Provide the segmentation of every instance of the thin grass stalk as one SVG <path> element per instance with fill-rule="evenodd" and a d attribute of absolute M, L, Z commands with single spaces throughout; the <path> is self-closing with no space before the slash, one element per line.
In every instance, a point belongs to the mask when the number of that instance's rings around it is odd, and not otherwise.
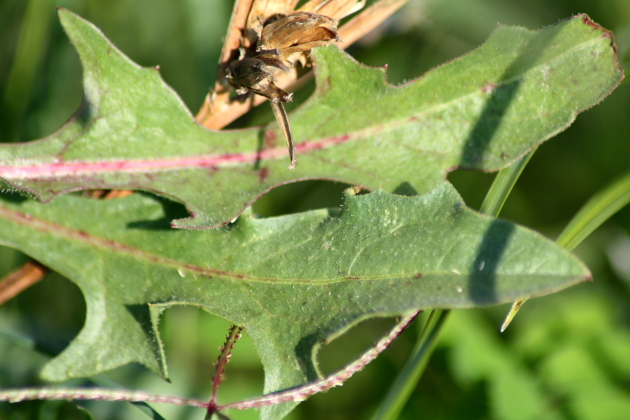
<path fill-rule="evenodd" d="M 437 342 L 438 335 L 441 330 L 441 326 L 445 321 L 450 311 L 438 310 L 433 310 L 430 315 L 425 325 L 409 358 L 407 364 L 392 386 L 389 392 L 375 416 L 374 419 L 393 418 L 398 418 L 399 415 L 420 378 L 429 360 L 428 355 L 431 354 Z"/>
<path fill-rule="evenodd" d="M 582 207 L 565 228 L 556 241 L 559 245 L 569 250 L 573 250 L 578 245 L 596 229 L 613 215 L 624 207 L 630 203 L 630 172 L 597 193 Z"/>

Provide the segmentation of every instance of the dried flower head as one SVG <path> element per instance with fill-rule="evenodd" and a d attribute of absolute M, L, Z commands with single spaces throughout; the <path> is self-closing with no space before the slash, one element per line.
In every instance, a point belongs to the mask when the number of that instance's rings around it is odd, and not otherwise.
<path fill-rule="evenodd" d="M 306 12 L 294 12 L 287 16 L 277 15 L 271 17 L 266 21 L 257 44 L 256 51 L 261 52 L 273 51 L 279 59 L 285 62 L 293 55 L 299 53 L 305 53 L 318 46 L 326 45 L 340 40 L 336 31 L 337 25 L 337 20 L 327 16 Z"/>
<path fill-rule="evenodd" d="M 312 48 L 325 45 L 339 41 L 339 37 L 335 30 L 338 24 L 335 19 L 319 14 L 301 11 L 292 13 L 288 15 L 276 14 L 267 18 L 260 32 L 256 37 L 253 49 L 242 48 L 240 58 L 231 62 L 226 69 L 225 77 L 238 94 L 254 93 L 265 97 L 271 100 L 274 114 L 286 140 L 291 160 L 290 169 L 294 168 L 296 163 L 294 146 L 288 118 L 282 103 L 292 101 L 292 95 L 275 85 L 274 73 L 278 70 L 287 72 L 294 66 L 295 60 L 306 61 L 306 55 Z"/>
<path fill-rule="evenodd" d="M 334 30 L 337 26 L 337 21 L 330 17 L 308 12 L 295 12 L 288 15 L 277 14 L 268 18 L 262 28 L 260 35 L 255 38 L 255 47 L 249 49 L 242 47 L 239 59 L 233 61 L 228 65 L 225 76 L 231 86 L 240 94 L 251 92 L 264 96 L 276 102 L 287 102 L 291 100 L 291 96 L 274 84 L 274 74 L 278 69 L 288 73 L 295 63 L 289 58 L 308 53 L 312 48 L 339 41 L 339 36 Z"/>
<path fill-rule="evenodd" d="M 251 92 L 261 95 L 270 99 L 275 102 L 290 102 L 293 96 L 275 85 L 273 75 L 276 66 L 270 65 L 264 60 L 257 58 L 244 58 L 242 59 L 233 61 L 228 67 L 226 77 L 231 85 L 235 88 L 237 94 L 244 94 Z"/>

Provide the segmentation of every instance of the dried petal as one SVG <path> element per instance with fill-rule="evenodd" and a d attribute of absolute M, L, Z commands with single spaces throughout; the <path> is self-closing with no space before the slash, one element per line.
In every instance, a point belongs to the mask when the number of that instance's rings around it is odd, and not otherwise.
<path fill-rule="evenodd" d="M 299 11 L 303 11 L 321 14 L 322 15 L 329 16 L 335 19 L 341 19 L 363 8 L 366 2 L 365 0 L 310 0 L 301 7 L 300 7 Z"/>
<path fill-rule="evenodd" d="M 257 51 L 275 49 L 280 50 L 302 44 L 306 42 L 312 42 L 314 34 L 319 33 L 324 37 L 320 40 L 329 40 L 338 38 L 334 30 L 337 26 L 337 21 L 329 17 L 307 12 L 296 12 L 265 25 L 260 36 Z M 322 32 L 317 32 L 312 30 L 320 27 L 326 30 Z M 331 39 L 331 33 L 335 34 Z M 303 37 L 306 34 L 308 34 L 304 40 Z"/>

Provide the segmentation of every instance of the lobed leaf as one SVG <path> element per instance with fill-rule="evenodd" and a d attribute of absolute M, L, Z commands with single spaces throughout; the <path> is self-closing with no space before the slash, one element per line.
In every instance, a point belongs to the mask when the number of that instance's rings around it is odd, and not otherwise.
<path fill-rule="evenodd" d="M 156 69 L 140 68 L 121 53 L 93 25 L 66 10 L 60 9 L 60 20 L 80 56 L 84 73 L 85 98 L 76 115 L 56 133 L 38 141 L 0 146 L 0 177 L 12 187 L 32 193 L 46 203 L 63 192 L 95 188 L 136 189 L 151 191 L 185 204 L 191 217 L 173 222 L 176 227 L 203 228 L 227 224 L 261 195 L 278 185 L 308 179 L 328 179 L 392 191 L 403 188 L 422 194 L 436 187 L 455 167 L 495 171 L 507 166 L 537 145 L 568 127 L 578 112 L 594 105 L 615 88 L 623 77 L 611 33 L 591 21 L 586 15 L 579 15 L 538 31 L 498 26 L 484 45 L 467 55 L 435 69 L 417 80 L 395 88 L 386 82 L 384 69 L 364 67 L 334 46 L 314 50 L 317 87 L 312 98 L 290 116 L 299 162 L 295 171 L 287 170 L 288 160 L 283 138 L 276 125 L 244 130 L 210 131 L 199 126 L 174 92 L 160 78 Z"/>
<path fill-rule="evenodd" d="M 242 327 L 255 343 L 265 369 L 265 393 L 312 381 L 320 376 L 315 359 L 318 347 L 366 318 L 399 315 L 424 308 L 463 308 L 508 302 L 529 296 L 548 294 L 590 278 L 589 272 L 579 260 L 539 234 L 513 224 L 483 216 L 468 209 L 450 183 L 443 183 L 426 195 L 410 197 L 393 195 L 380 190 L 360 196 L 349 190 L 342 211 L 320 210 L 268 219 L 242 217 L 228 227 L 209 231 L 171 230 L 168 221 L 183 210 L 175 204 L 142 193 L 118 200 L 92 200 L 73 195 L 64 195 L 47 205 L 6 195 L 0 203 L 0 244 L 17 248 L 76 283 L 86 297 L 87 313 L 85 326 L 69 347 L 45 367 L 42 375 L 51 380 L 88 376 L 136 360 L 164 376 L 168 374 L 157 328 L 160 313 L 171 305 L 195 305 Z M 290 404 L 264 409 L 264 418 L 279 418 L 291 408 Z"/>

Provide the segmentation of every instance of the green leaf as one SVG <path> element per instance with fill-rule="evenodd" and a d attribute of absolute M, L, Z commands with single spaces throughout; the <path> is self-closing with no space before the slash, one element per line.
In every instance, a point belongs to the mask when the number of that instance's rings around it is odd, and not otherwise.
<path fill-rule="evenodd" d="M 94 418 L 89 410 L 79 406 L 75 406 L 78 412 L 82 414 L 85 417 L 82 417 L 86 420 L 94 420 Z"/>
<path fill-rule="evenodd" d="M 228 227 L 210 231 L 172 230 L 167 221 L 183 209 L 173 203 L 142 194 L 115 200 L 91 200 L 68 194 L 45 206 L 29 199 L 0 201 L 0 244 L 15 247 L 74 281 L 84 293 L 87 306 L 86 325 L 68 348 L 45 367 L 42 375 L 53 380 L 92 375 L 135 360 L 166 376 L 166 365 L 156 331 L 160 311 L 171 305 L 195 305 L 243 327 L 256 346 L 265 369 L 265 393 L 315 380 L 320 375 L 315 358 L 318 347 L 367 318 L 399 315 L 413 310 L 433 308 L 462 308 L 513 301 L 520 298 L 551 293 L 590 278 L 587 268 L 569 253 L 538 234 L 514 224 L 480 215 L 467 208 L 451 185 L 445 182 L 424 196 L 396 196 L 380 190 L 357 197 L 350 188 L 342 211 L 322 210 L 267 219 L 242 217 Z M 292 405 L 267 408 L 263 418 L 280 418 Z"/>
<path fill-rule="evenodd" d="M 630 203 L 630 173 L 628 173 L 596 193 L 588 201 L 571 220 L 557 240 L 558 244 L 570 250 L 576 247 L 595 230 L 616 213 Z"/>
<path fill-rule="evenodd" d="M 0 146 L 0 177 L 15 188 L 30 192 L 46 202 L 63 192 L 93 188 L 139 189 L 151 191 L 183 203 L 192 217 L 174 222 L 177 227 L 201 228 L 226 224 L 264 193 L 281 184 L 307 179 L 332 179 L 373 189 L 429 191 L 443 180 L 447 172 L 459 167 L 493 171 L 509 165 L 534 147 L 567 127 L 579 112 L 601 101 L 623 78 L 610 33 L 582 14 L 537 31 L 499 26 L 482 47 L 461 58 L 434 69 L 419 79 L 396 88 L 386 82 L 384 69 L 364 67 L 334 46 L 315 50 L 317 88 L 312 98 L 290 116 L 298 154 L 298 167 L 289 172 L 287 152 L 276 124 L 244 130 L 213 132 L 199 127 L 176 94 L 161 80 L 156 69 L 140 68 L 115 48 L 96 27 L 68 11 L 60 10 L 60 19 L 83 63 L 85 96 L 82 107 L 68 123 L 53 135 L 35 142 Z"/>

